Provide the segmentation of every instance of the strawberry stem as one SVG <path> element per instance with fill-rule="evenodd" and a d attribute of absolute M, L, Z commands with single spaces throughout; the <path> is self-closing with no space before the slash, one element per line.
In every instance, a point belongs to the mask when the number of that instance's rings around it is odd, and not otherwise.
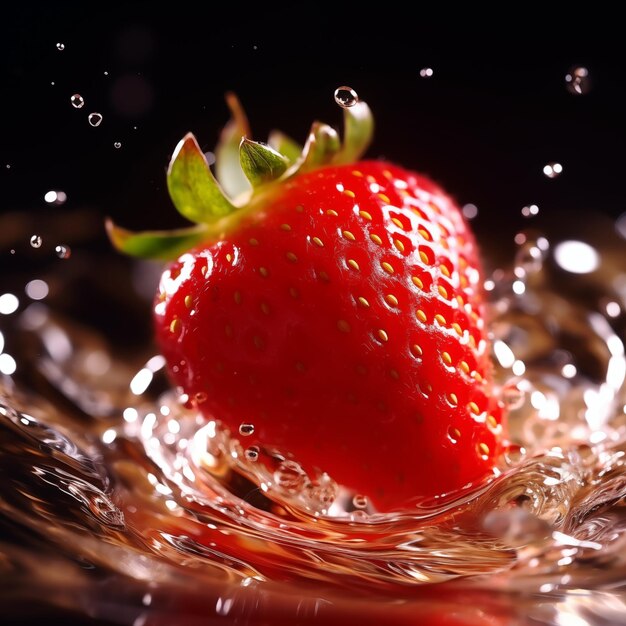
<path fill-rule="evenodd" d="M 251 184 L 240 167 L 239 147 L 243 137 L 251 137 L 249 124 L 243 108 L 235 94 L 228 92 L 226 96 L 226 101 L 231 113 L 231 119 L 224 128 L 220 136 L 219 142 L 215 150 L 215 169 L 216 177 L 223 189 L 231 198 L 235 198 L 251 190 Z M 280 148 L 276 148 L 281 152 Z"/>
<path fill-rule="evenodd" d="M 345 164 L 357 161 L 367 149 L 372 139 L 374 125 L 370 109 L 363 101 L 344 109 L 344 132 L 342 141 L 332 127 L 319 122 L 313 124 L 304 148 L 278 131 L 272 131 L 269 145 L 250 140 L 248 120 L 236 96 L 230 92 L 226 97 L 232 118 L 223 131 L 216 151 L 215 178 L 194 135 L 189 132 L 177 145 L 168 168 L 167 185 L 171 198 L 179 213 L 196 225 L 191 227 L 167 231 L 151 231 L 136 233 L 123 229 L 107 219 L 106 228 L 110 239 L 119 250 L 137 257 L 171 260 L 202 242 L 217 241 L 227 233 L 237 228 L 239 223 L 255 210 L 274 186 L 303 172 L 331 164 Z"/>

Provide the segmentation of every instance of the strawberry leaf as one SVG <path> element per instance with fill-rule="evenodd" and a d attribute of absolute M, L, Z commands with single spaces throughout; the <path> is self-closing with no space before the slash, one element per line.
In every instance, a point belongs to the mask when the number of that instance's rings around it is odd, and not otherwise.
<path fill-rule="evenodd" d="M 107 233 L 114 246 L 119 250 L 129 255 L 142 258 L 172 260 L 207 238 L 207 229 L 202 226 L 195 226 L 190 228 L 167 231 L 148 231 L 136 233 L 122 228 L 114 224 L 112 220 L 107 219 L 106 224 Z"/>
<path fill-rule="evenodd" d="M 167 177 L 168 189 L 173 202 L 180 214 L 191 221 L 197 223 L 210 223 L 234 211 L 235 207 L 226 197 L 213 176 L 204 155 L 192 133 L 188 133 L 177 145 L 168 168 Z"/>
<path fill-rule="evenodd" d="M 303 149 L 300 144 L 277 129 L 270 132 L 268 140 L 268 145 L 286 157 L 291 164 L 297 161 L 301 154 Z"/>
<path fill-rule="evenodd" d="M 240 148 L 239 147 L 241 168 L 250 182 L 255 187 L 279 178 L 286 170 L 288 165 L 288 159 L 268 145 L 252 141 L 244 137 L 241 141 Z"/>
<path fill-rule="evenodd" d="M 215 169 L 217 180 L 228 195 L 233 198 L 250 191 L 250 183 L 240 167 L 239 148 L 242 138 L 251 136 L 247 118 L 239 101 L 234 93 L 227 93 L 226 100 L 231 113 L 231 119 L 222 131 L 219 143 L 215 150 Z"/>
<path fill-rule="evenodd" d="M 331 126 L 318 122 L 313 123 L 313 124 L 302 153 L 302 163 L 299 169 L 303 171 L 309 170 L 327 164 L 332 161 L 339 150 L 341 146 L 339 137 L 337 133 Z"/>

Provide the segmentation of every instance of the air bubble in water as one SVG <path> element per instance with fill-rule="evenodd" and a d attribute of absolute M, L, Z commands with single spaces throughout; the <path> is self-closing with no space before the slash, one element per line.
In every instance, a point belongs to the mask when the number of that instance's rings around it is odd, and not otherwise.
<path fill-rule="evenodd" d="M 346 86 L 341 86 L 336 89 L 334 93 L 334 97 L 335 101 L 340 107 L 344 108 L 348 108 L 352 107 L 357 104 L 359 99 L 357 94 L 355 90 L 350 87 Z"/>
<path fill-rule="evenodd" d="M 76 93 L 71 96 L 70 100 L 73 107 L 79 109 L 83 107 L 85 103 L 83 98 L 80 94 Z"/>
<path fill-rule="evenodd" d="M 89 123 L 92 127 L 96 127 L 100 125 L 102 121 L 103 117 L 100 113 L 94 112 L 89 114 L 88 119 Z"/>
<path fill-rule="evenodd" d="M 557 162 L 551 162 L 546 164 L 543 168 L 543 172 L 546 177 L 553 179 L 557 177 L 562 173 L 563 169 L 562 165 Z"/>
<path fill-rule="evenodd" d="M 57 245 L 55 248 L 55 252 L 57 256 L 61 259 L 68 259 L 71 255 L 71 250 L 69 246 L 65 245 Z"/>
<path fill-rule="evenodd" d="M 65 45 L 62 43 L 58 43 L 57 42 L 56 47 L 59 51 L 63 51 L 65 49 Z"/>
<path fill-rule="evenodd" d="M 591 85 L 588 68 L 581 66 L 571 68 L 565 77 L 566 87 L 570 93 L 577 95 L 583 95 L 589 92 Z"/>
<path fill-rule="evenodd" d="M 31 247 L 36 248 L 40 248 L 42 244 L 43 241 L 41 236 L 36 234 L 33 234 L 30 239 L 30 243 Z"/>
<path fill-rule="evenodd" d="M 239 434 L 243 436 L 249 436 L 253 434 L 255 429 L 253 424 L 246 423 L 242 423 L 239 427 Z"/>
<path fill-rule="evenodd" d="M 288 492 L 298 492 L 303 488 L 306 480 L 306 474 L 299 464 L 293 461 L 285 460 L 280 465 L 274 473 L 274 479 L 278 487 Z"/>
<path fill-rule="evenodd" d="M 433 76 L 434 72 L 432 68 L 429 67 L 425 67 L 419 70 L 420 77 L 425 78 L 429 78 Z"/>
<path fill-rule="evenodd" d="M 114 147 L 114 148 L 118 149 L 121 148 L 122 145 L 121 142 L 117 141 L 113 143 Z"/>

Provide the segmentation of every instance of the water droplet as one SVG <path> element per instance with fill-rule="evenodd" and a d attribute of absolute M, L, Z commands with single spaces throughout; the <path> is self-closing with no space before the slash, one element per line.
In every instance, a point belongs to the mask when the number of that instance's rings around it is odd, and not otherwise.
<path fill-rule="evenodd" d="M 255 429 L 253 424 L 246 423 L 242 423 L 239 427 L 239 434 L 243 436 L 249 436 L 253 434 Z"/>
<path fill-rule="evenodd" d="M 55 252 L 57 256 L 61 259 L 68 259 L 71 255 L 71 250 L 69 246 L 65 245 L 57 245 L 55 248 Z"/>
<path fill-rule="evenodd" d="M 501 394 L 501 398 L 508 411 L 513 411 L 519 409 L 524 403 L 526 395 L 517 383 L 513 382 L 505 385 L 502 389 Z"/>
<path fill-rule="evenodd" d="M 432 68 L 429 67 L 425 67 L 419 70 L 420 77 L 425 78 L 429 78 L 433 76 L 434 72 Z"/>
<path fill-rule="evenodd" d="M 57 42 L 56 47 L 59 51 L 63 51 L 65 49 L 65 45 L 62 43 L 58 43 Z"/>
<path fill-rule="evenodd" d="M 367 508 L 369 504 L 369 501 L 366 495 L 356 494 L 353 498 L 352 502 L 354 507 L 357 509 L 362 510 Z"/>
<path fill-rule="evenodd" d="M 467 203 L 462 208 L 462 212 L 464 216 L 468 219 L 473 219 L 477 216 L 478 212 L 478 208 L 473 203 Z"/>
<path fill-rule="evenodd" d="M 247 460 L 253 462 L 257 461 L 259 457 L 260 449 L 256 446 L 252 446 L 245 450 L 244 454 Z"/>
<path fill-rule="evenodd" d="M 524 206 L 521 211 L 522 215 L 525 217 L 529 217 L 537 215 L 539 212 L 539 208 L 536 204 L 532 204 L 530 205 Z"/>
<path fill-rule="evenodd" d="M 605 305 L 606 314 L 612 318 L 618 318 L 621 313 L 621 308 L 619 303 L 614 301 L 608 301 Z"/>
<path fill-rule="evenodd" d="M 65 203 L 67 199 L 66 193 L 62 191 L 50 190 L 44 196 L 44 201 L 49 204 L 53 204 L 59 206 Z"/>
<path fill-rule="evenodd" d="M 121 148 L 122 145 L 121 142 L 117 141 L 115 142 L 114 143 L 114 148 L 118 149 Z"/>
<path fill-rule="evenodd" d="M 89 114 L 88 119 L 89 123 L 92 127 L 96 127 L 100 125 L 103 119 L 103 117 L 100 113 L 94 112 Z"/>
<path fill-rule="evenodd" d="M 563 169 L 562 165 L 557 162 L 550 162 L 543 167 L 543 172 L 546 177 L 553 179 L 557 177 L 562 173 Z"/>
<path fill-rule="evenodd" d="M 591 82 L 588 69 L 582 66 L 581 66 L 571 68 L 565 77 L 566 87 L 569 92 L 576 95 L 583 95 L 589 92 L 591 86 Z"/>
<path fill-rule="evenodd" d="M 197 404 L 201 404 L 205 402 L 208 398 L 208 395 L 204 392 L 198 392 L 194 395 L 194 399 Z"/>
<path fill-rule="evenodd" d="M 503 453 L 503 459 L 508 466 L 515 466 L 519 464 L 524 458 L 526 454 L 526 450 L 521 445 L 510 443 L 512 444 L 507 445 Z"/>
<path fill-rule="evenodd" d="M 70 100 L 73 107 L 79 109 L 83 107 L 85 103 L 83 98 L 80 94 L 76 93 L 71 96 Z"/>
<path fill-rule="evenodd" d="M 323 474 L 316 483 L 308 484 L 307 488 L 309 499 L 309 504 L 312 509 L 319 513 L 324 513 L 330 508 L 337 497 L 339 490 L 338 486 L 327 474 Z"/>
<path fill-rule="evenodd" d="M 534 274 L 542 270 L 545 253 L 537 246 L 535 241 L 528 239 L 520 245 L 516 253 L 515 260 L 515 266 L 522 269 L 524 275 L 529 274 Z"/>
<path fill-rule="evenodd" d="M 341 86 L 336 89 L 334 93 L 334 97 L 335 101 L 340 107 L 344 108 L 348 108 L 352 107 L 357 104 L 359 100 L 358 96 L 355 90 L 350 87 L 346 86 Z"/>
<path fill-rule="evenodd" d="M 10 164 L 6 164 L 6 168 L 9 169 L 11 168 L 11 165 Z"/>
<path fill-rule="evenodd" d="M 274 473 L 274 479 L 278 487 L 289 492 L 298 492 L 303 488 L 306 480 L 306 474 L 300 465 L 294 461 L 286 460 L 280 464 L 280 465 Z"/>
<path fill-rule="evenodd" d="M 43 241 L 41 236 L 35 234 L 31 236 L 30 241 L 30 245 L 34 248 L 40 248 L 42 244 Z"/>

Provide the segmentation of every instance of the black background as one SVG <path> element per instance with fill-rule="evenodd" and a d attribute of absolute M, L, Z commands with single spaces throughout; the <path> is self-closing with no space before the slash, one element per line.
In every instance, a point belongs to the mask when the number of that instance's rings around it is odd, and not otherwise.
<path fill-rule="evenodd" d="M 246 107 L 256 139 L 262 139 L 276 126 L 301 141 L 315 118 L 339 126 L 342 116 L 332 97 L 335 86 L 350 84 L 374 111 L 377 127 L 370 157 L 383 157 L 433 176 L 462 204 L 473 202 L 480 210 L 474 225 L 481 239 L 510 243 L 510 235 L 529 221 L 520 216 L 523 205 L 537 203 L 542 216 L 564 211 L 578 221 L 606 215 L 616 219 L 626 208 L 623 174 L 624 118 L 626 57 L 618 17 L 597 6 L 576 12 L 572 9 L 547 17 L 546 10 L 508 6 L 505 11 L 460 12 L 447 5 L 434 8 L 387 3 L 369 11 L 358 4 L 257 6 L 131 3 L 121 9 L 102 4 L 37 3 L 4 9 L 0 33 L 2 114 L 0 118 L 0 211 L 31 211 L 42 216 L 89 207 L 97 222 L 108 215 L 130 228 L 160 228 L 183 224 L 167 199 L 164 172 L 171 151 L 186 131 L 193 130 L 205 150 L 211 150 L 228 115 L 223 96 L 228 89 L 236 92 Z M 564 76 L 576 64 L 588 67 L 593 85 L 587 95 L 577 96 L 567 91 Z M 63 207 L 50 207 L 42 198 L 49 189 L 65 190 L 69 199 Z M 564 173 L 554 181 L 543 176 L 542 167 L 551 160 L 563 163 Z M 105 117 L 99 128 L 90 127 L 86 116 L 95 110 Z M 71 94 L 80 92 L 87 104 L 80 110 L 70 105 Z M 420 78 L 419 69 L 433 67 L 432 78 Z"/>

